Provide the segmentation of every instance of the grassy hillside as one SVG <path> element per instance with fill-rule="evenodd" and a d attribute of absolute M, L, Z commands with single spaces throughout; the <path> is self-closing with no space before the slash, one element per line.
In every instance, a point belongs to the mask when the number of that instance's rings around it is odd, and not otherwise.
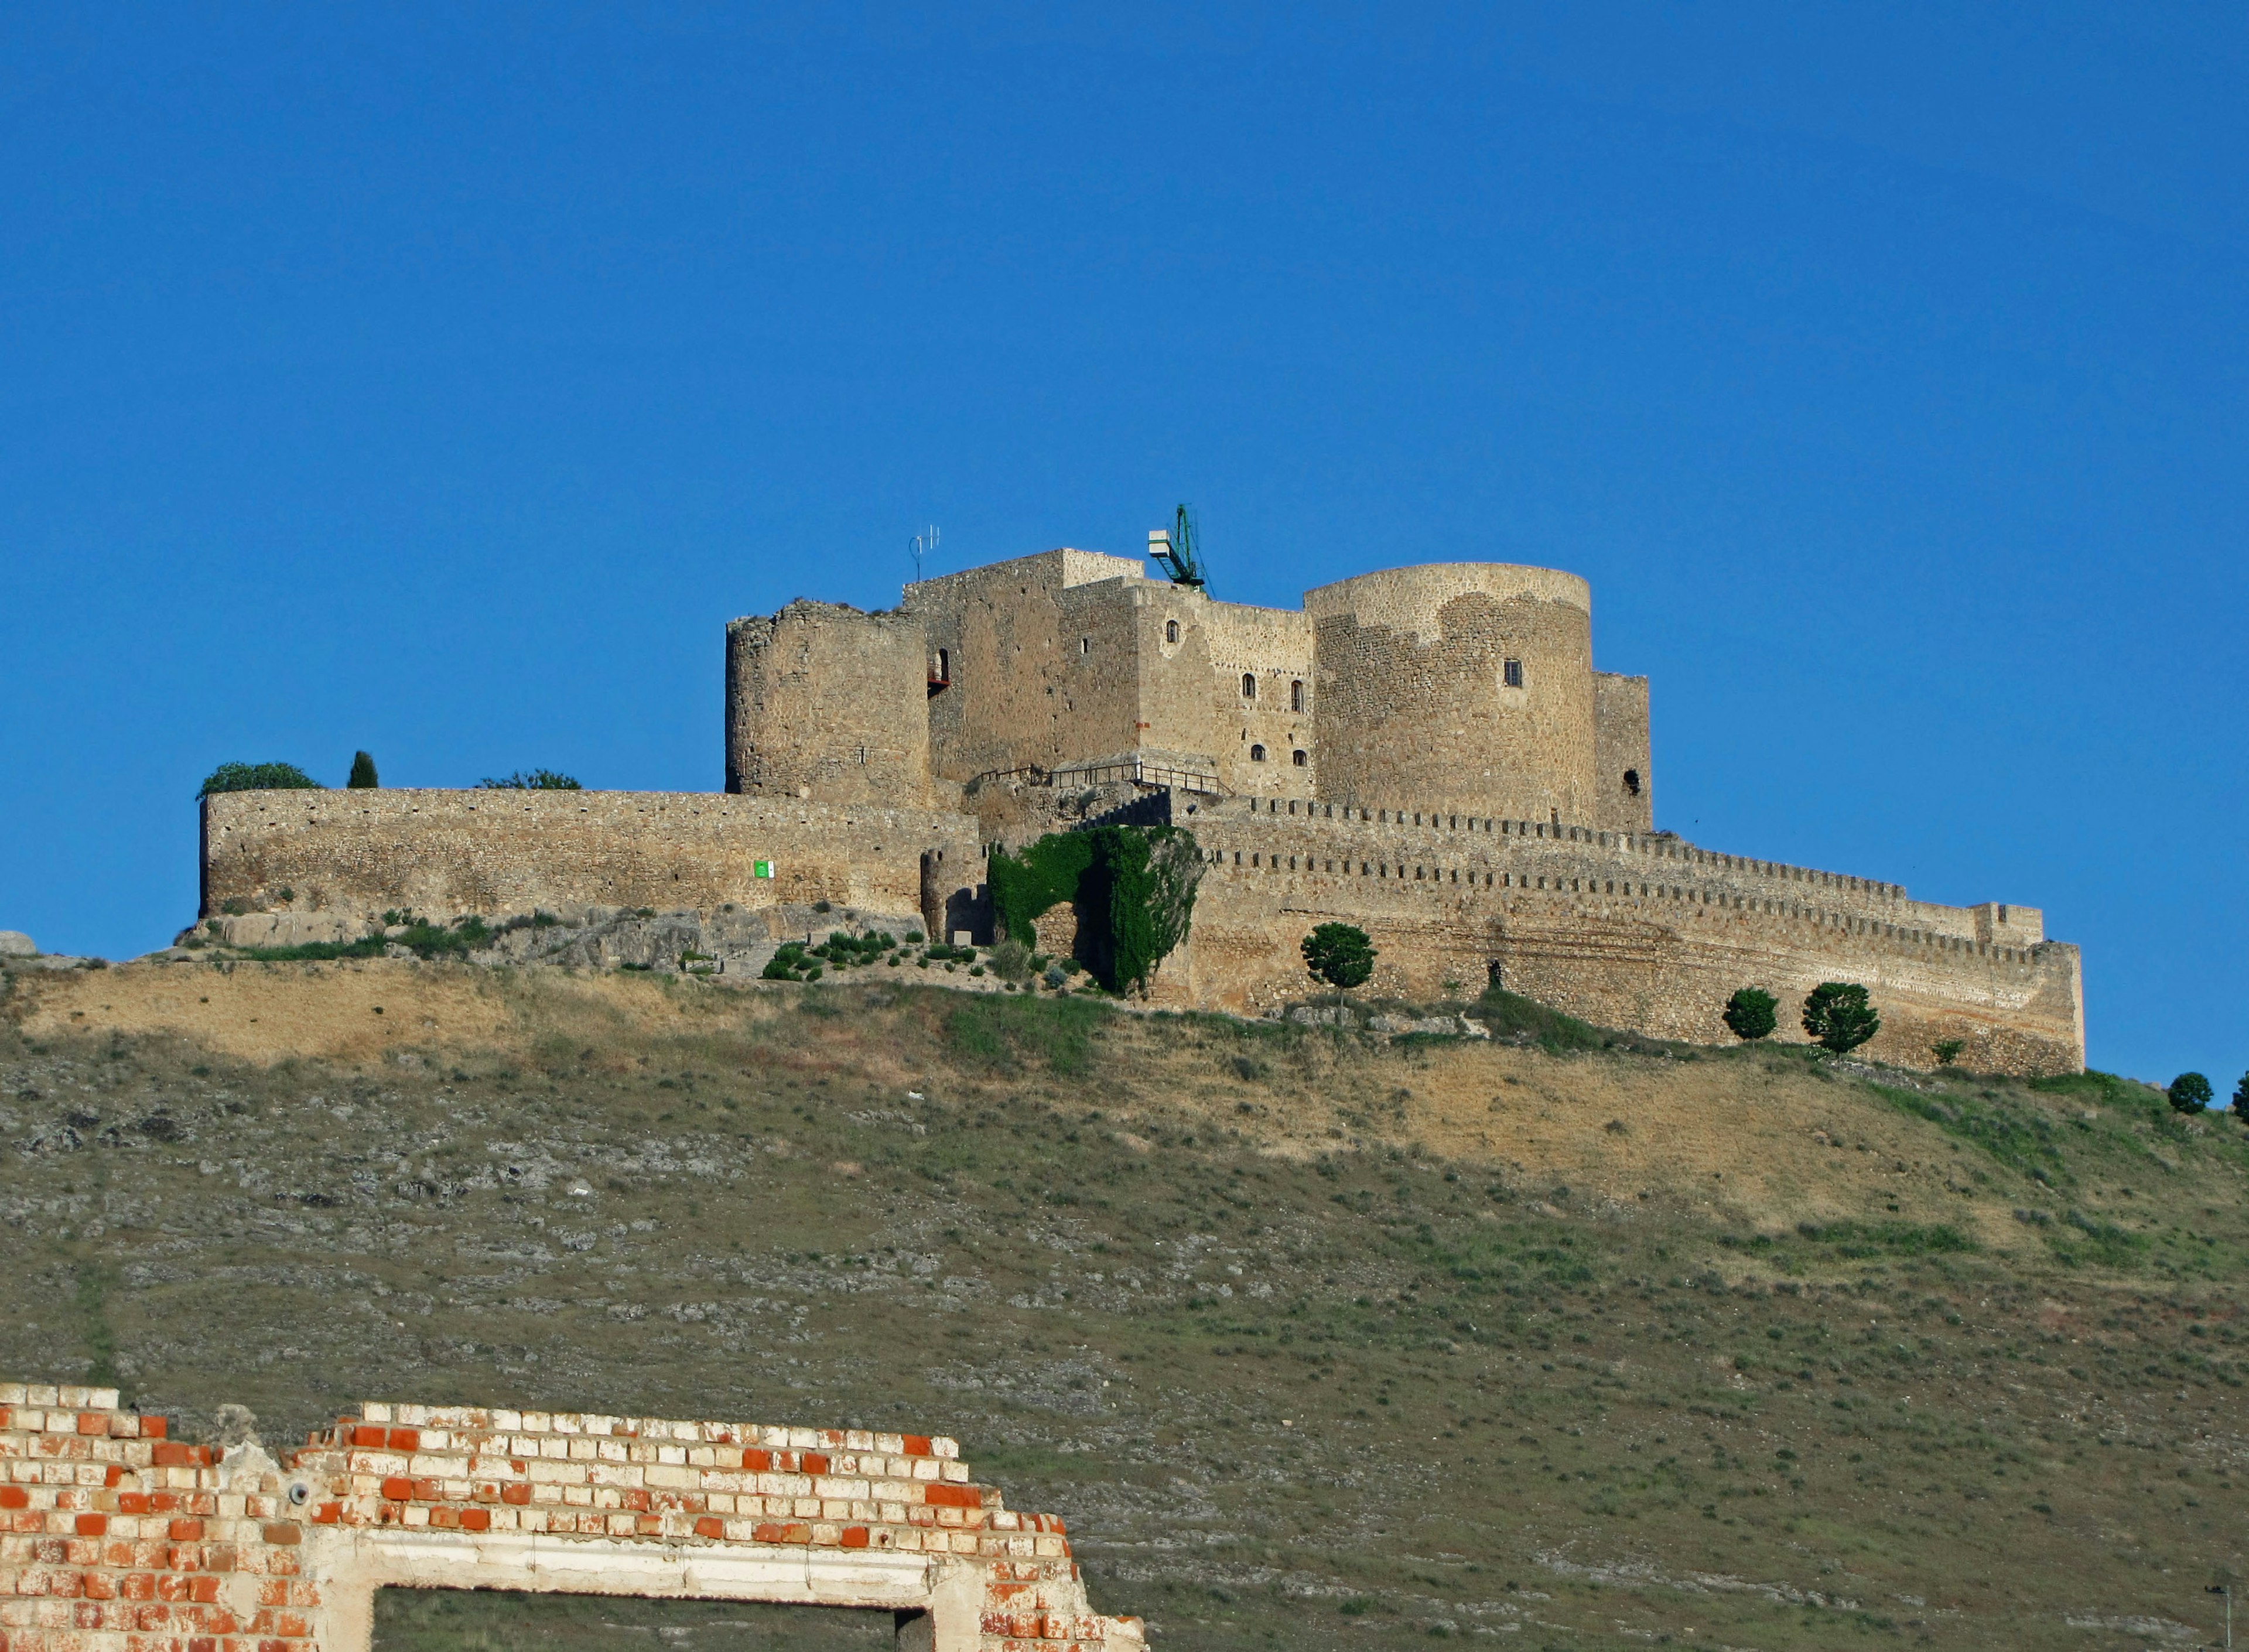
<path fill-rule="evenodd" d="M 2095 1077 L 2034 1084 L 1861 1070 L 1792 1050 L 1578 1049 L 1558 1022 L 1541 1045 L 1401 1041 L 889 986 L 766 988 L 370 962 L 17 974 L 0 1006 L 0 1372 L 41 1380 L 109 1379 L 196 1430 L 233 1399 L 284 1442 L 356 1397 L 472 1401 L 949 1432 L 1014 1505 L 1064 1514 L 1100 1607 L 1146 1615 L 1161 1646 L 1323 1649 L 1503 1632 L 1521 1647 L 2177 1647 L 2210 1632 L 2205 1583 L 2242 1564 L 2244 1134 L 2230 1118 L 2181 1122 L 2146 1088 Z M 719 1607 L 385 1596 L 386 1648 L 877 1646 L 885 1623 Z"/>

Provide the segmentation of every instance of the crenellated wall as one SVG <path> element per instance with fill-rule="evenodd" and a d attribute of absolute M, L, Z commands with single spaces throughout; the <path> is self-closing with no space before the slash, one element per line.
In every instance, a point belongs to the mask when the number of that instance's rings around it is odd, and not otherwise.
<path fill-rule="evenodd" d="M 469 1588 L 805 1604 L 890 1614 L 900 1652 L 1140 1652 L 1141 1624 L 1093 1612 L 1059 1518 L 1008 1511 L 998 1490 L 973 1481 L 953 1441 L 899 1434 L 460 1407 L 368 1404 L 277 1460 L 254 1441 L 224 1450 L 169 1440 L 166 1419 L 120 1409 L 115 1389 L 0 1383 L 0 1646 L 7 1652 L 368 1652 L 377 1587 Z"/>
<path fill-rule="evenodd" d="M 1735 989 L 1759 985 L 1784 1001 L 1783 1039 L 1802 1040 L 1792 1008 L 1821 981 L 1855 981 L 1869 987 L 1886 1022 L 1869 1053 L 1901 1065 L 1929 1067 L 1938 1039 L 1962 1038 L 1966 1063 L 1981 1070 L 2038 1073 L 2080 1070 L 2083 1061 L 2083 1006 L 2078 949 L 2045 940 L 2039 913 L 2022 906 L 1958 908 L 1909 899 L 1901 886 L 1705 850 L 1673 837 L 1453 813 L 1235 801 L 1200 806 L 1190 823 L 1210 863 L 1200 889 L 1190 945 L 1158 982 L 1171 1000 L 1258 1012 L 1310 992 L 1296 946 L 1317 922 L 1346 921 L 1366 929 L 1383 954 L 1371 991 L 1417 999 L 1475 995 L 1497 967 L 1503 985 L 1603 1026 L 1702 1043 L 1728 1038 L 1718 1014 Z"/>

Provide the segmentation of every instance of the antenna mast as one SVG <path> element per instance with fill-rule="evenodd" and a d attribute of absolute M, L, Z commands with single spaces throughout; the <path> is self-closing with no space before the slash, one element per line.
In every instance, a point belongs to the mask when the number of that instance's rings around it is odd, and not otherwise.
<path fill-rule="evenodd" d="M 936 550 L 939 539 L 939 530 L 932 524 L 925 527 L 923 533 L 913 536 L 910 540 L 910 550 L 914 561 L 915 569 L 915 582 L 921 582 L 923 576 L 923 561 L 925 554 Z"/>
<path fill-rule="evenodd" d="M 1191 506 L 1181 502 L 1177 507 L 1173 530 L 1152 530 L 1148 536 L 1148 556 L 1163 567 L 1173 583 L 1200 590 L 1207 587 L 1207 571 L 1199 559 L 1195 518 Z"/>

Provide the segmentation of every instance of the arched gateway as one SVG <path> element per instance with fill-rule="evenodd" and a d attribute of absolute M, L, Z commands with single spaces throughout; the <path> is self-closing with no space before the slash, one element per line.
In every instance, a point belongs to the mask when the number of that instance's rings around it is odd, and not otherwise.
<path fill-rule="evenodd" d="M 254 1441 L 225 1450 L 169 1441 L 164 1419 L 119 1410 L 116 1390 L 0 1383 L 0 1646 L 6 1652 L 368 1652 L 378 1587 L 473 1588 L 792 1603 L 893 1611 L 904 1652 L 1142 1652 L 1141 1625 L 1092 1613 L 1058 1518 L 1005 1511 L 998 1490 L 972 1483 L 952 1441 L 891 1434 L 452 1407 L 367 1404 L 278 1462 Z"/>

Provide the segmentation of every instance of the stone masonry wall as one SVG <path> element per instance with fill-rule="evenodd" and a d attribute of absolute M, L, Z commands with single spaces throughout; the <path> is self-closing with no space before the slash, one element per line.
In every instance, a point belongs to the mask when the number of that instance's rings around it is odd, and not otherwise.
<path fill-rule="evenodd" d="M 1386 571 L 1317 589 L 1304 599 L 1315 624 L 1318 703 L 1317 740 L 1323 799 L 1355 805 L 1386 797 L 1424 796 L 1442 806 L 1540 819 L 1596 819 L 1596 747 L 1589 594 L 1582 579 L 1546 570 L 1493 564 L 1449 564 Z M 1519 681 L 1506 680 L 1509 661 L 1516 662 Z"/>
<path fill-rule="evenodd" d="M 1119 600 L 1122 580 L 1140 573 L 1138 561 L 1061 549 L 911 585 L 905 605 L 923 625 L 932 661 L 944 659 L 946 686 L 931 691 L 926 704 L 933 773 L 955 782 L 1033 764 L 1049 767 L 1091 755 L 1131 750 L 1137 743 L 1138 702 L 1131 608 Z"/>
<path fill-rule="evenodd" d="M 1193 827 L 1210 863 L 1200 890 L 1190 944 L 1158 980 L 1171 1000 L 1257 1011 L 1310 992 L 1296 946 L 1316 923 L 1338 919 L 1365 927 L 1383 953 L 1371 991 L 1424 999 L 1478 993 L 1496 964 L 1506 986 L 1601 1025 L 1705 1043 L 1726 1038 L 1718 1012 L 1736 988 L 1762 985 L 1784 1001 L 1781 1037 L 1801 1041 L 1792 1008 L 1811 987 L 1828 979 L 1867 984 L 1886 1022 L 1870 1053 L 1904 1066 L 1929 1066 L 1933 1042 L 1957 1036 L 1969 1045 L 1963 1059 L 1983 1070 L 2036 1073 L 2080 1070 L 2083 1061 L 2082 991 L 2077 948 L 2046 940 L 2036 909 L 2010 906 L 2005 940 L 1992 941 L 1997 907 L 1959 908 L 1910 900 L 1900 886 L 1707 851 L 1674 838 L 1426 810 L 1353 809 L 1249 802 L 1204 807 Z"/>
<path fill-rule="evenodd" d="M 442 919 L 473 912 L 491 918 L 547 911 L 567 917 L 588 906 L 756 910 L 822 900 L 911 922 L 924 912 L 923 854 L 941 850 L 946 865 L 965 871 L 981 868 L 979 832 L 973 816 L 917 809 L 822 804 L 718 794 L 382 789 L 215 794 L 203 801 L 203 915 L 236 903 L 255 912 L 287 905 L 298 910 L 369 915 L 404 908 Z M 756 877 L 758 860 L 772 862 L 775 876 Z"/>
<path fill-rule="evenodd" d="M 1595 671 L 1593 677 L 1596 731 L 1594 824 L 1614 832 L 1648 833 L 1654 830 L 1652 761 L 1648 678 Z"/>
<path fill-rule="evenodd" d="M 798 601 L 772 616 L 736 619 L 726 627 L 726 775 L 728 792 L 836 803 L 926 807 L 931 800 L 924 631 L 917 620 L 897 613 L 868 614 L 845 606 Z"/>
<path fill-rule="evenodd" d="M 485 1588 L 803 1603 L 893 1612 L 900 1652 L 1139 1652 L 1140 1624 L 1093 1613 L 1058 1518 L 1008 1511 L 998 1490 L 972 1481 L 953 1441 L 895 1434 L 473 1408 L 367 1404 L 278 1461 L 253 1441 L 225 1451 L 169 1440 L 165 1419 L 120 1409 L 116 1390 L 0 1383 L 0 1652 L 368 1652 L 377 1587 Z"/>

